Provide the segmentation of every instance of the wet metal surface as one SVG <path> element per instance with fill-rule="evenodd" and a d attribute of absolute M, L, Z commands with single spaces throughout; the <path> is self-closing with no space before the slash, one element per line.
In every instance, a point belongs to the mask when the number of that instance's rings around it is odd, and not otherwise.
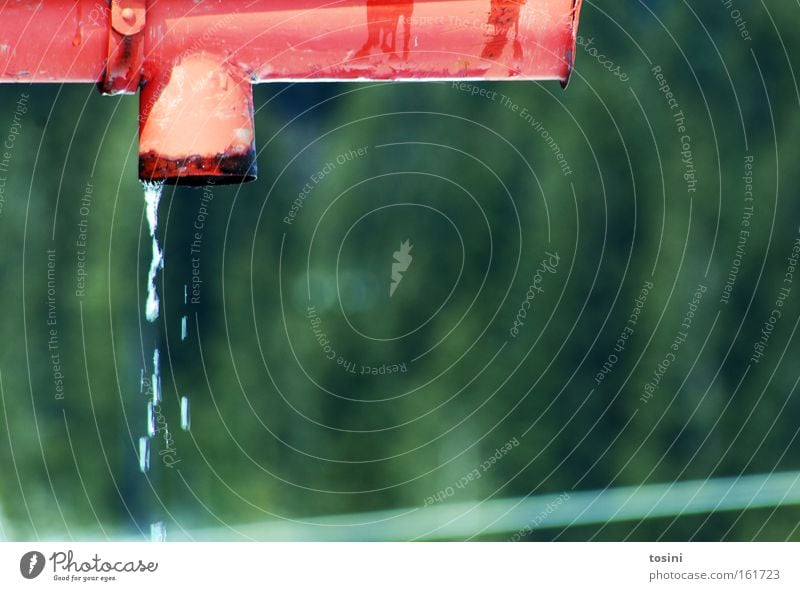
<path fill-rule="evenodd" d="M 246 154 L 236 155 L 217 154 L 213 156 L 192 156 L 187 158 L 170 160 L 152 152 L 140 155 L 139 176 L 142 180 L 164 181 L 166 185 L 199 186 L 207 185 L 210 179 L 215 185 L 236 184 L 255 180 L 257 176 L 257 169 L 255 155 L 255 150 L 250 150 Z"/>

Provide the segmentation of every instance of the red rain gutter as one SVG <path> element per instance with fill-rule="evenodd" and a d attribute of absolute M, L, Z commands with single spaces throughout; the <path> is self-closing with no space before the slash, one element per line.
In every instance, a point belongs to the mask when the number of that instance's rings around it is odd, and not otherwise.
<path fill-rule="evenodd" d="M 273 81 L 413 80 L 558 80 L 565 86 L 572 69 L 581 0 L 110 0 L 13 0 L 0 7 L 0 83 L 97 83 L 104 94 L 131 94 L 140 89 L 140 178 L 178 184 L 233 183 L 256 178 L 252 84 Z"/>

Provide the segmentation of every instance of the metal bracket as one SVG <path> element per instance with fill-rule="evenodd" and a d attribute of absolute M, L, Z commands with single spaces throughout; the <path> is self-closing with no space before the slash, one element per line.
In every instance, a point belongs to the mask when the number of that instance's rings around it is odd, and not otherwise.
<path fill-rule="evenodd" d="M 136 94 L 141 79 L 144 60 L 144 37 L 143 33 L 146 19 L 146 0 L 112 0 L 110 10 L 110 22 L 108 56 L 105 75 L 100 85 L 101 92 L 108 95 L 127 94 Z"/>

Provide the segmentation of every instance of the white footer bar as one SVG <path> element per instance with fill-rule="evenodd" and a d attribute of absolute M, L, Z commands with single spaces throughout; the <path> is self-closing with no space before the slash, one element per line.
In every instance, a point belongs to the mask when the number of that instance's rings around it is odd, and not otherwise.
<path fill-rule="evenodd" d="M 0 589 L 92 588 L 97 589 L 169 589 L 168 585 L 198 585 L 202 589 L 316 589 L 353 591 L 439 589 L 601 589 L 628 590 L 680 588 L 691 589 L 800 589 L 800 543 L 364 543 L 33 543 L 0 543 Z"/>

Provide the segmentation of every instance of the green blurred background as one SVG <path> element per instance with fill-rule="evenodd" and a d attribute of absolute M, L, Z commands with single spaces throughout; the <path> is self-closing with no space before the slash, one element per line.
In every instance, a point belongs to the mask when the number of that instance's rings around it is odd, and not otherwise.
<path fill-rule="evenodd" d="M 151 326 L 143 314 L 150 246 L 141 187 L 136 180 L 137 98 L 104 98 L 88 86 L 0 86 L 0 132 L 12 125 L 17 102 L 29 95 L 14 144 L 0 214 L 3 337 L 0 343 L 0 533 L 7 539 L 150 537 L 150 523 L 163 521 L 170 536 L 239 539 L 239 525 L 419 506 L 451 486 L 455 492 L 435 505 L 800 469 L 797 321 L 800 286 L 783 281 L 800 226 L 798 146 L 796 2 L 738 3 L 749 39 L 744 38 L 725 2 L 584 3 L 575 71 L 567 91 L 552 82 L 484 83 L 496 101 L 443 83 L 262 85 L 256 88 L 259 180 L 246 186 L 164 190 L 158 233 L 165 250 L 161 317 Z M 560 528 L 532 527 L 521 539 L 600 540 L 799 540 L 800 506 L 783 506 Z M 150 472 L 139 472 L 138 438 L 146 434 L 146 397 L 140 379 L 152 371 L 152 347 L 161 348 L 164 417 L 174 438 L 174 467 L 162 463 L 163 434 L 154 437 Z M 698 284 L 706 289 L 686 337 L 647 403 L 641 397 L 681 328 Z M 49 340 L 48 249 L 55 250 L 53 293 L 64 395 L 57 396 Z M 687 177 L 680 130 L 653 71 L 659 65 L 685 117 L 694 176 Z M 516 336 L 510 330 L 546 253 L 558 253 L 558 267 L 542 274 L 541 288 Z M 393 255 L 409 239 L 413 260 L 392 298 L 389 291 Z M 750 360 L 783 286 L 791 288 L 759 362 Z M 654 284 L 622 352 L 614 349 L 646 281 Z M 80 220 L 86 220 L 86 293 L 76 296 Z M 511 440 L 520 442 L 465 487 L 453 487 Z M 284 222 L 298 194 L 309 181 L 314 186 L 290 225 Z M 191 400 L 192 430 L 179 428 L 179 397 Z M 752 155 L 752 201 L 746 201 L 745 160 Z M 361 375 L 362 367 L 399 366 L 397 373 Z M 599 385 L 594 378 L 615 352 L 618 359 Z M 543 132 L 553 138 L 572 172 L 566 172 Z M 748 205 L 754 206 L 743 245 L 741 224 Z M 198 252 L 191 252 L 199 214 L 203 223 Z M 193 258 L 202 285 L 192 301 Z M 727 301 L 722 297 L 733 266 L 738 271 Z M 329 161 L 335 166 L 316 184 L 311 180 Z M 544 127 L 537 128 L 518 114 L 524 108 Z M 180 339 L 183 316 L 188 318 L 188 339 Z"/>

